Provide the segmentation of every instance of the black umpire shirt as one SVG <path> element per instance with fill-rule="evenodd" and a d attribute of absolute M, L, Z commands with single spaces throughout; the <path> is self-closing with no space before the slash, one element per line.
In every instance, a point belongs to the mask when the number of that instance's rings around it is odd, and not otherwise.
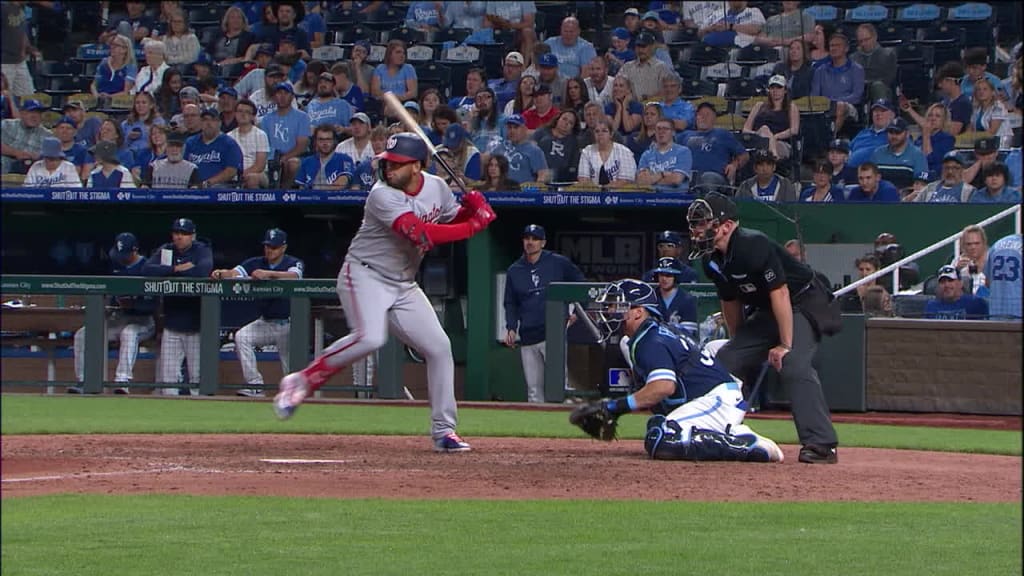
<path fill-rule="evenodd" d="M 760 309 L 771 310 L 769 292 L 784 284 L 788 285 L 791 300 L 796 301 L 798 297 L 810 284 L 814 276 L 813 270 L 807 265 L 796 260 L 779 244 L 759 231 L 742 228 L 737 228 L 731 236 L 726 254 L 715 251 L 702 258 L 704 272 L 716 286 L 720 299 L 726 301 L 740 300 L 745 304 Z"/>

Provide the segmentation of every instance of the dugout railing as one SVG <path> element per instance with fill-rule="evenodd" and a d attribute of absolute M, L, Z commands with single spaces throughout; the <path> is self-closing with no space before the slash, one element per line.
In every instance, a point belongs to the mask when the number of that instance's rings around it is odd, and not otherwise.
<path fill-rule="evenodd" d="M 86 394 L 98 394 L 113 383 L 106 381 L 105 365 L 107 348 L 105 324 L 107 317 L 106 299 L 113 295 L 144 296 L 195 296 L 201 300 L 199 395 L 213 395 L 225 388 L 220 381 L 221 315 L 222 298 L 289 298 L 291 305 L 291 328 L 289 336 L 289 364 L 296 369 L 306 365 L 320 346 L 314 346 L 311 337 L 323 334 L 321 329 L 314 330 L 312 299 L 336 299 L 336 279 L 273 280 L 265 281 L 106 276 L 66 276 L 2 275 L 0 279 L 0 290 L 6 295 L 49 295 L 84 298 L 84 323 L 85 329 L 84 382 L 54 380 L 52 368 L 47 379 L 14 380 L 4 379 L 2 387 L 30 386 L 34 387 L 81 386 Z M 379 398 L 405 398 L 401 372 L 405 359 L 405 348 L 393 337 L 379 352 L 373 387 L 347 386 L 328 386 L 323 390 L 370 391 Z M 48 332 L 54 329 L 43 320 L 33 327 L 33 320 L 24 318 L 37 311 L 30 307 L 20 308 L 6 307 L 0 313 L 5 333 L 22 332 Z M 132 389 L 177 387 L 178 383 L 132 381 Z M 66 314 L 57 314 L 63 324 L 67 322 Z M 270 389 L 276 388 L 276 383 L 268 383 Z"/>

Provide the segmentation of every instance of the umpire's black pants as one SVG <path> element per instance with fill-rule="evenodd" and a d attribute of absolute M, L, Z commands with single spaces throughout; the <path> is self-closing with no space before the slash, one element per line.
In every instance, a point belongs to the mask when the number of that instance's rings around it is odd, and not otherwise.
<path fill-rule="evenodd" d="M 812 325 L 800 311 L 793 310 L 793 337 L 792 350 L 784 356 L 779 379 L 790 395 L 793 419 L 801 444 L 836 446 L 838 442 L 818 376 L 812 364 L 818 344 L 818 337 Z M 750 315 L 727 344 L 720 349 L 716 357 L 733 375 L 757 374 L 761 364 L 767 360 L 768 351 L 779 343 L 779 331 L 771 309 L 757 311 Z"/>

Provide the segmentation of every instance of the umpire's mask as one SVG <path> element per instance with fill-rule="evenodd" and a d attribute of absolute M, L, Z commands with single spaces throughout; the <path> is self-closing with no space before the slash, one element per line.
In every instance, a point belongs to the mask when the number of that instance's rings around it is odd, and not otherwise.
<path fill-rule="evenodd" d="M 687 213 L 687 220 L 690 234 L 691 244 L 689 259 L 694 260 L 711 253 L 714 249 L 715 238 L 719 227 L 724 220 L 737 220 L 737 210 L 733 201 L 723 194 L 716 192 L 711 192 L 704 197 L 696 200 L 690 206 Z"/>

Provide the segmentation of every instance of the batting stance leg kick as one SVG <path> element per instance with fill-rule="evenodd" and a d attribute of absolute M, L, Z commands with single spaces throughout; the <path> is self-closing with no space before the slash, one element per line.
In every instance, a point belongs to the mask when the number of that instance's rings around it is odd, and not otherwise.
<path fill-rule="evenodd" d="M 650 409 L 655 415 L 648 420 L 644 448 L 651 458 L 667 460 L 721 460 L 755 462 L 783 462 L 783 452 L 774 441 L 756 433 L 743 423 L 747 407 L 742 394 L 742 384 L 718 362 L 711 347 L 702 348 L 662 319 L 653 287 L 639 280 L 626 279 L 608 285 L 596 300 L 600 308 L 598 318 L 606 338 L 620 331 L 629 338 L 625 354 L 638 390 L 623 398 L 605 399 L 578 407 L 570 416 L 570 422 L 594 437 L 606 441 L 614 439 L 618 418 L 623 414 L 642 409 Z"/>
<path fill-rule="evenodd" d="M 389 329 L 404 343 L 415 349 L 425 358 L 431 409 L 431 432 L 435 452 L 466 452 L 471 447 L 456 434 L 457 412 L 454 390 L 454 363 L 450 342 L 426 296 L 415 280 L 423 255 L 435 245 L 467 239 L 487 227 L 497 217 L 483 195 L 475 191 L 464 194 L 460 204 L 445 180 L 423 171 L 428 157 L 428 145 L 415 133 L 400 133 L 389 137 L 384 151 L 376 157 L 378 181 L 368 194 L 362 223 L 351 243 L 338 278 L 337 291 L 350 328 L 349 334 L 331 345 L 305 369 L 284 376 L 273 405 L 276 415 L 283 420 L 289 418 L 307 397 L 343 368 L 365 357 L 385 344 Z"/>

